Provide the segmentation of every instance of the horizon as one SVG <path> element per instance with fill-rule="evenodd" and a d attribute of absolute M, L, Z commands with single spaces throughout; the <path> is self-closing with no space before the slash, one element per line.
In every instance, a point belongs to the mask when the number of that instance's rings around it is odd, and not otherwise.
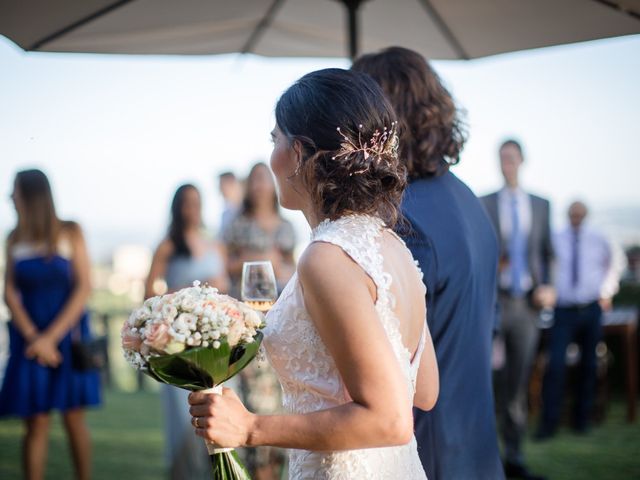
<path fill-rule="evenodd" d="M 349 68 L 346 59 L 280 59 L 236 55 L 184 57 L 82 54 L 26 53 L 0 36 L 0 102 L 4 106 L 0 121 L 0 150 L 6 160 L 0 163 L 0 194 L 7 200 L 15 172 L 23 168 L 41 167 L 51 179 L 59 215 L 82 223 L 89 239 L 118 231 L 132 239 L 146 236 L 148 245 L 154 246 L 163 234 L 174 189 L 181 183 L 195 180 L 203 194 L 205 223 L 214 227 L 222 204 L 217 195 L 216 173 L 228 169 L 243 177 L 255 161 L 268 161 L 271 149 L 268 136 L 273 124 L 273 108 L 280 93 L 305 72 L 331 66 Z M 466 110 L 469 138 L 459 164 L 451 169 L 480 196 L 502 186 L 497 159 L 497 147 L 504 138 L 513 136 L 522 140 L 526 157 L 522 183 L 527 190 L 551 199 L 556 227 L 570 202 L 577 197 L 585 200 L 593 212 L 640 207 L 637 180 L 640 176 L 636 139 L 640 136 L 638 79 L 640 75 L 640 35 L 624 37 L 511 53 L 469 61 L 435 61 L 431 62 L 460 107 Z M 0 229 L 5 233 L 16 221 L 11 202 L 0 202 Z M 300 214 L 286 212 L 302 233 Z"/>

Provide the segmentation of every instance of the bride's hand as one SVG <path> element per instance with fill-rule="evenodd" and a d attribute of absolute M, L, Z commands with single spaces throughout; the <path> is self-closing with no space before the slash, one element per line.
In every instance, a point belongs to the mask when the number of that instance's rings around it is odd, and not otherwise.
<path fill-rule="evenodd" d="M 248 445 L 256 415 L 248 411 L 234 391 L 225 387 L 221 394 L 194 392 L 189 395 L 190 412 L 196 435 L 200 436 L 209 441 L 221 447 L 235 448 Z"/>

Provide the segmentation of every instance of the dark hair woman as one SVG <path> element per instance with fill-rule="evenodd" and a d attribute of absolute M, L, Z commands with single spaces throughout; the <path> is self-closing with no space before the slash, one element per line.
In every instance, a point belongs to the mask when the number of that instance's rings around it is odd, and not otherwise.
<path fill-rule="evenodd" d="M 145 289 L 145 296 L 149 297 L 162 292 L 156 290 L 158 281 L 164 279 L 170 292 L 189 286 L 196 280 L 207 283 L 223 292 L 227 291 L 229 286 L 225 266 L 224 248 L 211 238 L 203 227 L 201 197 L 197 188 L 191 184 L 183 184 L 176 190 L 171 205 L 171 219 L 166 238 L 160 244 L 154 254 Z M 190 430 L 188 410 L 184 408 L 188 392 L 168 385 L 162 385 L 161 392 L 164 414 L 166 453 L 169 475 L 172 479 L 195 478 L 205 478 L 210 469 L 210 464 L 205 445 L 193 436 Z"/>
<path fill-rule="evenodd" d="M 281 206 L 302 211 L 313 229 L 311 242 L 300 259 L 298 269 L 268 316 L 264 343 L 268 357 L 281 381 L 287 415 L 257 415 L 248 411 L 229 389 L 214 401 L 202 392 L 189 395 L 196 433 L 223 446 L 254 445 L 274 445 L 291 449 L 289 471 L 291 478 L 426 479 L 413 436 L 412 405 L 432 409 L 438 392 L 437 368 L 425 319 L 424 290 L 417 267 L 402 241 L 388 228 L 396 222 L 405 179 L 405 167 L 398 161 L 394 113 L 377 84 L 365 74 L 330 68 L 305 75 L 284 93 L 277 104 L 271 165 L 276 178 Z"/>
<path fill-rule="evenodd" d="M 216 242 L 212 240 L 203 227 L 201 197 L 197 188 L 191 184 L 183 184 L 176 190 L 171 205 L 171 220 L 167 235 L 155 251 L 150 270 L 146 283 L 145 296 L 149 297 L 162 292 L 156 291 L 156 282 L 161 279 L 165 280 L 169 291 L 175 291 L 191 285 L 195 280 L 206 282 L 222 291 L 227 291 L 229 285 L 225 269 L 225 255 L 224 248 Z"/>
<path fill-rule="evenodd" d="M 65 428 L 69 437 L 77 478 L 88 479 L 90 475 L 90 440 L 84 417 L 84 408 L 100 404 L 100 379 L 97 371 L 78 371 L 72 366 L 71 353 L 72 338 L 87 339 L 90 335 L 86 304 L 90 291 L 90 264 L 82 232 L 77 223 L 61 220 L 57 217 L 49 181 L 41 170 L 24 170 L 16 175 L 12 196 L 18 217 L 17 225 L 8 237 L 5 279 L 5 300 L 13 318 L 9 325 L 10 355 L 0 396 L 0 415 L 16 415 L 25 418 L 26 432 L 23 447 L 25 478 L 36 479 L 44 478 L 51 410 L 62 412 Z"/>
<path fill-rule="evenodd" d="M 406 164 L 410 180 L 402 207 L 403 214 L 410 224 L 405 238 L 414 256 L 425 269 L 424 283 L 427 291 L 428 324 L 434 338 L 442 382 L 442 397 L 448 399 L 427 414 L 419 410 L 415 412 L 416 435 L 422 462 L 429 478 L 503 478 L 503 472 L 498 452 L 491 379 L 491 346 L 495 323 L 497 249 L 496 236 L 481 203 L 468 187 L 449 171 L 449 166 L 458 162 L 465 138 L 462 120 L 453 100 L 433 69 L 421 55 L 405 48 L 392 47 L 377 53 L 365 55 L 355 62 L 351 69 L 369 74 L 383 89 L 397 113 L 400 127 L 400 160 Z M 473 408 L 469 408 L 469 398 L 474 398 Z M 451 424 L 452 417 L 459 420 Z"/>

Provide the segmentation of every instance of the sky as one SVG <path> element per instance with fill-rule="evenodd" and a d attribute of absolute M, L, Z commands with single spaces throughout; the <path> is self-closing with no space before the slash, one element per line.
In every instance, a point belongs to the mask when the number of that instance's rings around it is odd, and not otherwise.
<path fill-rule="evenodd" d="M 230 169 L 243 176 L 256 161 L 268 161 L 271 149 L 269 134 L 274 122 L 273 109 L 280 94 L 295 80 L 309 71 L 329 67 L 349 67 L 345 59 L 278 59 L 236 55 L 188 57 L 26 53 L 0 35 L 0 231 L 5 232 L 15 224 L 15 213 L 9 198 L 15 173 L 24 168 L 41 167 L 51 179 L 59 216 L 80 221 L 89 237 L 90 248 L 95 257 L 117 243 L 157 244 L 166 227 L 170 200 L 178 184 L 193 181 L 203 192 L 206 223 L 215 229 L 221 206 L 215 174 Z M 555 225 L 561 225 L 568 202 L 581 197 L 597 212 L 640 212 L 640 35 L 502 55 L 471 61 L 436 61 L 432 63 L 466 115 L 469 137 L 460 164 L 453 169 L 479 196 L 501 187 L 497 158 L 497 147 L 507 136 L 520 139 L 527 155 L 522 182 L 528 190 L 552 199 Z M 292 216 L 297 225 L 303 224 L 299 216 Z"/>

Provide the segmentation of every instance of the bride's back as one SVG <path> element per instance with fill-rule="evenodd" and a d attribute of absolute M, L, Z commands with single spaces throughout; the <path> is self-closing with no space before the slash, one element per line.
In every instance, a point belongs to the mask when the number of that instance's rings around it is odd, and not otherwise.
<path fill-rule="evenodd" d="M 425 289 L 419 269 L 415 265 L 413 257 L 402 241 L 391 231 L 385 229 L 381 241 L 381 253 L 383 257 L 383 270 L 391 276 L 390 290 L 395 300 L 393 310 L 399 322 L 399 327 L 403 343 L 412 354 L 416 351 L 421 337 L 426 319 Z"/>

